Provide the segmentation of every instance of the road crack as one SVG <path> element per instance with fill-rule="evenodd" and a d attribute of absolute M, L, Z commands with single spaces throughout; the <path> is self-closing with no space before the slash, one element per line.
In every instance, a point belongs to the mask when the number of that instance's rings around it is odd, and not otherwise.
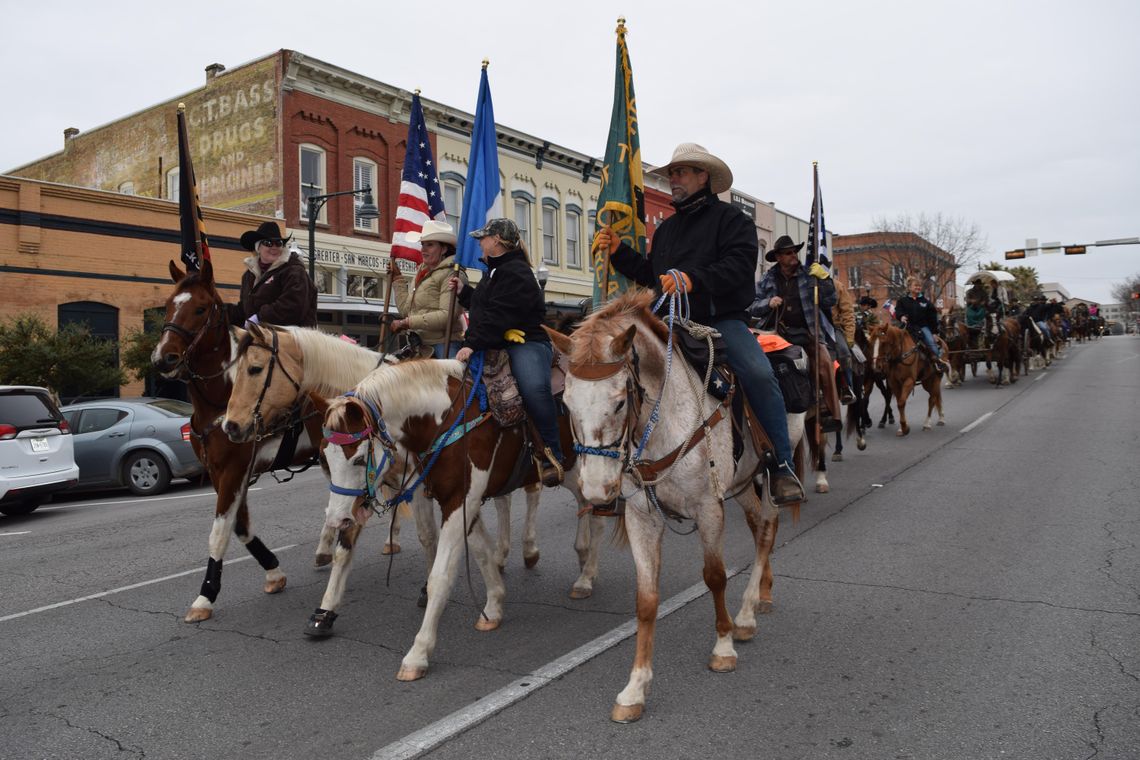
<path fill-rule="evenodd" d="M 28 712 L 34 716 L 49 718 L 60 722 L 72 729 L 86 732 L 94 735 L 106 741 L 114 744 L 119 752 L 136 755 L 140 758 L 145 758 L 146 754 L 144 750 L 136 745 L 129 747 L 125 746 L 121 741 L 92 727 L 73 724 L 70 720 L 63 716 L 33 709 Z"/>

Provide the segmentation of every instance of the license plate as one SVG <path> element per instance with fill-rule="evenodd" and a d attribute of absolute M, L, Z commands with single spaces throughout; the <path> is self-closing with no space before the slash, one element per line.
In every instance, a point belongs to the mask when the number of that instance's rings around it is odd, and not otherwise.
<path fill-rule="evenodd" d="M 47 438 L 32 438 L 30 441 L 32 451 L 37 453 L 49 451 L 49 444 Z"/>

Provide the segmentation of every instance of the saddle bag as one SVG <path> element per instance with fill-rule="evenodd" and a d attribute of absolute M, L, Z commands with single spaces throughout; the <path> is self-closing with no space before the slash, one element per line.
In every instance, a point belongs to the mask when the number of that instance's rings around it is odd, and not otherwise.
<path fill-rule="evenodd" d="M 785 407 L 788 413 L 802 413 L 807 411 L 812 402 L 812 391 L 808 358 L 803 348 L 794 344 L 776 351 L 771 351 L 766 354 L 772 366 L 783 395 Z"/>
<path fill-rule="evenodd" d="M 503 427 L 510 427 L 522 423 L 526 418 L 524 402 L 514 377 L 511 371 L 508 352 L 504 349 L 489 349 L 484 351 L 484 362 L 482 381 L 486 387 L 489 407 L 496 421 Z"/>
<path fill-rule="evenodd" d="M 709 345 L 707 340 L 693 335 L 682 325 L 677 325 L 673 333 L 675 343 L 699 377 L 703 378 L 708 370 L 709 356 Z M 712 344 L 714 366 L 707 388 L 708 392 L 719 401 L 723 401 L 727 396 L 731 383 L 727 363 L 727 345 L 720 333 L 713 331 Z"/>

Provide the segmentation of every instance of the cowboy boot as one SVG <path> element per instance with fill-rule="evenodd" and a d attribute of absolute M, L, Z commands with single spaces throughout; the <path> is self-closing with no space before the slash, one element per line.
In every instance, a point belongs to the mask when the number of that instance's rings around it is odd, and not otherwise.
<path fill-rule="evenodd" d="M 803 487 L 790 465 L 786 462 L 769 472 L 770 476 L 770 491 L 773 502 L 777 506 L 800 502 L 805 499 Z"/>
<path fill-rule="evenodd" d="M 849 405 L 855 401 L 855 396 L 847 380 L 846 374 L 842 368 L 837 373 L 837 380 L 840 389 L 839 396 L 840 405 Z"/>
<path fill-rule="evenodd" d="M 547 487 L 555 487 L 562 484 L 564 476 L 564 470 L 561 463 L 554 456 L 549 447 L 543 446 L 543 455 L 545 459 L 540 466 L 540 478 L 543 485 Z"/>

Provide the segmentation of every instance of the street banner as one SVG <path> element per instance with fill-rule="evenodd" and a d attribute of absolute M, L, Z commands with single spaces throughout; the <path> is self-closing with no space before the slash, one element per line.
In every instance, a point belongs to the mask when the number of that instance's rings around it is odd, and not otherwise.
<path fill-rule="evenodd" d="M 188 271 L 198 271 L 203 261 L 210 260 L 209 246 L 197 189 L 189 147 L 185 114 L 185 104 L 179 102 L 177 112 L 177 121 L 179 164 L 179 202 L 181 258 Z"/>
<path fill-rule="evenodd" d="M 395 258 L 407 259 L 418 263 L 422 262 L 421 243 L 407 241 L 407 234 L 411 232 L 421 232 L 424 224 L 427 220 L 445 221 L 446 217 L 442 193 L 424 118 L 418 90 L 412 97 L 409 127 L 398 204 L 395 218 L 391 255 Z"/>
<path fill-rule="evenodd" d="M 595 232 L 605 226 L 611 227 L 621 240 L 642 255 L 646 255 L 646 218 L 644 196 L 643 168 L 640 150 L 635 96 L 624 19 L 618 18 L 617 37 L 615 92 L 595 220 Z M 593 282 L 593 307 L 597 308 L 615 295 L 626 290 L 630 284 L 629 280 L 616 273 L 609 261 L 608 252 L 595 248 L 592 252 Z"/>
<path fill-rule="evenodd" d="M 486 271 L 478 241 L 470 237 L 468 233 L 482 228 L 488 220 L 502 216 L 500 198 L 500 177 L 498 160 L 496 131 L 487 71 L 488 61 L 484 59 L 482 69 L 469 157 L 458 241 L 456 260 L 459 266 Z"/>

